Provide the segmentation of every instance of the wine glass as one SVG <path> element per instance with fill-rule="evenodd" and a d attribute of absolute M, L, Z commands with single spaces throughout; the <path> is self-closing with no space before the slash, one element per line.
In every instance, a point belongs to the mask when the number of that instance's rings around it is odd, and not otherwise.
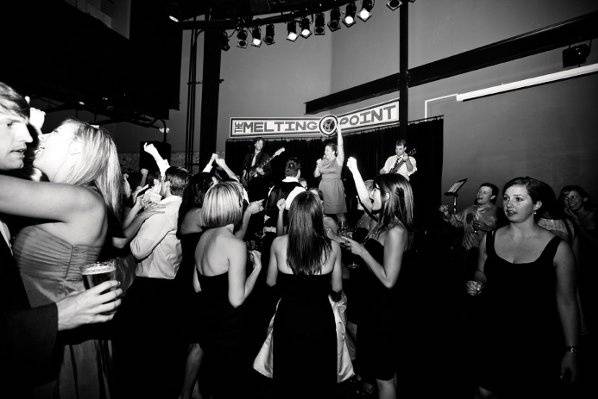
<path fill-rule="evenodd" d="M 346 266 L 349 270 L 353 270 L 358 267 L 358 263 L 356 261 L 356 256 L 351 253 L 349 241 L 345 238 L 353 239 L 353 231 L 347 228 L 339 229 L 339 234 L 340 238 L 339 243 L 341 247 L 345 249 L 346 254 L 345 258 L 347 259 L 345 263 L 345 268 Z"/>

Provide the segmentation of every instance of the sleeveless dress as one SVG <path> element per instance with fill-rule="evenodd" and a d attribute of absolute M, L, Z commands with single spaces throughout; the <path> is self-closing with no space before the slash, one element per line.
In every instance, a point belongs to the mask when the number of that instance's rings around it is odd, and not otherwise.
<path fill-rule="evenodd" d="M 14 249 L 15 259 L 19 268 L 32 307 L 44 305 L 61 300 L 71 293 L 85 289 L 80 270 L 80 266 L 95 262 L 102 248 L 101 246 L 74 246 L 37 226 L 29 226 L 22 229 L 16 238 Z M 108 375 L 109 357 L 107 341 L 95 339 L 97 331 L 91 325 L 59 333 L 63 349 L 58 351 L 56 379 L 35 389 L 35 397 L 84 398 L 109 398 Z"/>
<path fill-rule="evenodd" d="M 361 303 L 357 317 L 357 359 L 361 376 L 383 380 L 392 379 L 396 372 L 398 364 L 397 360 L 400 339 L 398 326 L 399 312 L 396 290 L 397 284 L 391 289 L 385 287 L 382 283 L 371 271 L 362 259 L 358 258 L 360 263 L 356 276 L 358 283 L 359 294 L 358 298 Z M 380 242 L 372 238 L 368 238 L 365 242 L 364 246 L 376 261 L 383 265 L 384 259 L 384 247 Z"/>
<path fill-rule="evenodd" d="M 210 376 L 205 381 L 210 381 L 212 390 L 215 398 L 240 398 L 246 396 L 248 391 L 247 378 L 252 364 L 247 342 L 245 325 L 246 321 L 245 312 L 246 314 L 245 304 L 236 308 L 231 305 L 228 298 L 228 272 L 212 276 L 198 275 L 202 292 L 202 304 L 198 316 L 201 320 L 200 335 L 200 345 L 205 350 L 206 360 L 206 369 Z"/>
<path fill-rule="evenodd" d="M 294 275 L 279 272 L 277 284 L 281 297 L 274 320 L 273 329 L 273 376 L 277 397 L 292 398 L 329 398 L 333 396 L 337 378 L 337 350 L 335 322 L 328 296 L 331 291 L 331 273 L 320 275 Z"/>
<path fill-rule="evenodd" d="M 175 278 L 178 289 L 181 316 L 181 320 L 184 332 L 184 338 L 187 343 L 195 343 L 200 341 L 201 325 L 201 319 L 197 316 L 201 311 L 201 293 L 195 293 L 193 286 L 193 274 L 195 267 L 195 249 L 203 232 L 195 232 L 193 233 L 185 234 L 181 236 L 182 259 L 181 264 Z"/>
<path fill-rule="evenodd" d="M 535 261 L 527 263 L 511 263 L 498 256 L 494 246 L 495 233 L 487 234 L 485 272 L 487 280 L 482 297 L 483 303 L 479 336 L 482 341 L 478 344 L 480 353 L 476 360 L 481 386 L 497 393 L 516 392 L 520 394 L 533 393 L 531 397 L 539 394 L 539 389 L 546 389 L 548 393 L 558 384 L 560 366 L 564 345 L 556 300 L 556 275 L 553 260 L 561 239 L 555 236 L 550 240 L 539 257 Z"/>
<path fill-rule="evenodd" d="M 336 159 L 331 161 L 327 159 L 323 159 L 320 167 L 321 177 L 319 188 L 323 195 L 324 214 L 334 214 L 345 213 L 347 212 L 345 198 L 344 186 L 341 177 L 342 166 L 337 164 Z"/>

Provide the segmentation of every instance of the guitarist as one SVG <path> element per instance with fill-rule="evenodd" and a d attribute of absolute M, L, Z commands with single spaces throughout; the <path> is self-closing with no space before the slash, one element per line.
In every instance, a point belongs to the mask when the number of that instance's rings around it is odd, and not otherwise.
<path fill-rule="evenodd" d="M 246 155 L 243 164 L 242 181 L 246 181 L 247 175 L 254 172 L 257 174 L 254 178 L 247 180 L 249 181 L 247 189 L 250 201 L 260 200 L 264 198 L 268 187 L 267 181 L 271 174 L 271 167 L 267 161 L 270 157 L 269 154 L 264 151 L 264 140 L 262 137 L 258 137 L 253 143 L 254 151 Z"/>
<path fill-rule="evenodd" d="M 402 175 L 408 180 L 411 175 L 417 171 L 416 162 L 415 158 L 406 152 L 407 147 L 407 143 L 405 139 L 400 139 L 396 142 L 395 151 L 395 155 L 388 157 L 382 169 L 380 169 L 380 174 L 397 173 Z"/>

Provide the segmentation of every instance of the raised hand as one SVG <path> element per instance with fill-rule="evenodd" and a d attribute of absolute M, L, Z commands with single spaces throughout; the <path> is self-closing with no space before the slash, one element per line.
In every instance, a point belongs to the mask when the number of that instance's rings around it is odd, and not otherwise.
<path fill-rule="evenodd" d="M 114 310 L 117 309 L 121 302 L 119 298 L 122 294 L 122 289 L 116 288 L 120 283 L 113 280 L 104 282 L 88 290 L 76 292 L 71 294 L 57 303 L 58 315 L 58 331 L 72 329 L 83 325 L 110 321 L 114 316 Z"/>
<path fill-rule="evenodd" d="M 276 204 L 276 205 L 280 212 L 281 211 L 285 209 L 286 201 L 284 198 L 283 199 L 279 199 Z"/>
<path fill-rule="evenodd" d="M 247 211 L 252 215 L 257 213 L 263 210 L 263 202 L 264 200 L 263 199 L 261 200 L 254 201 L 248 204 Z"/>
<path fill-rule="evenodd" d="M 349 157 L 347 161 L 347 168 L 352 172 L 353 172 L 358 169 L 356 159 L 353 157 Z"/>
<path fill-rule="evenodd" d="M 152 157 L 160 156 L 157 149 L 156 148 L 153 143 L 144 143 L 143 147 L 144 151 L 150 155 L 154 156 Z"/>

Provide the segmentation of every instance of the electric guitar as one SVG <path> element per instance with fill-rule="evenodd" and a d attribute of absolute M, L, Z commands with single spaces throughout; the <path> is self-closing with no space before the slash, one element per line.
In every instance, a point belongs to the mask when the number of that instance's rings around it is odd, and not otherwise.
<path fill-rule="evenodd" d="M 402 158 L 396 162 L 389 172 L 389 174 L 397 173 L 402 164 L 406 162 Z M 411 157 L 412 155 L 413 157 L 416 153 L 416 149 L 414 148 L 406 152 L 406 154 Z"/>
<path fill-rule="evenodd" d="M 278 156 L 285 151 L 284 146 L 275 152 L 272 156 L 267 157 L 260 163 L 248 169 L 246 173 L 244 173 L 241 179 L 241 183 L 246 186 L 255 178 L 260 175 L 257 171 L 258 168 L 263 168 L 269 164 L 274 158 Z"/>

